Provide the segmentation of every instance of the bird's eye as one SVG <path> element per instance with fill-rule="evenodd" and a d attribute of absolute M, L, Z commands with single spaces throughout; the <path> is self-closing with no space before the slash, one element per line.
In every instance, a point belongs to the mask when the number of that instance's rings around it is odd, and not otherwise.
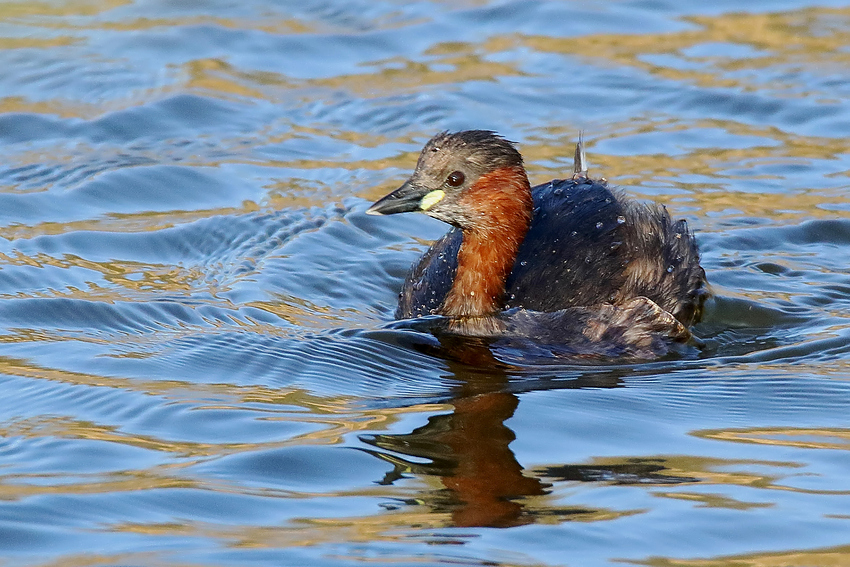
<path fill-rule="evenodd" d="M 465 180 L 465 177 L 463 173 L 459 171 L 454 171 L 447 177 L 446 182 L 449 186 L 457 187 L 463 184 Z"/>

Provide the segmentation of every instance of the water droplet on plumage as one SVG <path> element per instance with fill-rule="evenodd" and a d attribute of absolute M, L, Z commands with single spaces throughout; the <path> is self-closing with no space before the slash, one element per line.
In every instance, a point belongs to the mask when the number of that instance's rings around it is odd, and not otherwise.
<path fill-rule="evenodd" d="M 563 191 L 563 189 L 561 188 L 555 188 L 553 192 L 554 195 L 558 196 L 562 195 Z"/>
<path fill-rule="evenodd" d="M 672 273 L 674 271 L 674 267 L 675 266 L 672 265 L 668 266 L 667 271 L 668 273 Z"/>
<path fill-rule="evenodd" d="M 527 265 L 527 261 L 523 260 L 519 262 L 521 266 L 525 266 Z"/>
<path fill-rule="evenodd" d="M 604 225 L 603 224 L 602 222 L 597 222 L 595 226 L 596 226 L 597 229 L 602 229 Z"/>
<path fill-rule="evenodd" d="M 573 237 L 577 236 L 577 232 L 576 231 L 572 231 L 570 235 Z"/>
<path fill-rule="evenodd" d="M 625 217 L 621 215 L 617 217 L 617 223 L 620 224 L 624 224 L 626 221 Z"/>

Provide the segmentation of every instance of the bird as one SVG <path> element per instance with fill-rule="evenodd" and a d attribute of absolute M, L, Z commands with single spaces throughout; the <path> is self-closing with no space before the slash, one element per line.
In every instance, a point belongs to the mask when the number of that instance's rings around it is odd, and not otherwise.
<path fill-rule="evenodd" d="M 576 146 L 573 175 L 532 187 L 516 144 L 488 129 L 438 133 L 424 145 L 413 174 L 397 189 L 372 204 L 366 212 L 374 216 L 420 211 L 453 227 L 432 245 L 412 267 L 402 286 L 395 315 L 397 320 L 440 315 L 455 332 L 473 335 L 502 335 L 509 333 L 589 344 L 606 341 L 637 353 L 643 347 L 653 354 L 660 343 L 690 340 L 689 327 L 699 321 L 710 293 L 695 239 L 684 219 L 673 221 L 663 205 L 631 199 L 622 190 L 588 176 L 583 139 Z"/>

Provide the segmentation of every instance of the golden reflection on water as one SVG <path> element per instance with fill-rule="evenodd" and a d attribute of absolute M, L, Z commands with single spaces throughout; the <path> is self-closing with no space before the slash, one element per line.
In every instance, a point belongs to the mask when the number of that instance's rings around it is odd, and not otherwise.
<path fill-rule="evenodd" d="M 52 39 L 30 38 L 4 38 L 0 37 L 0 50 L 6 50 L 28 48 L 53 48 L 71 45 L 78 42 L 75 38 L 69 37 L 60 37 L 50 38 Z"/>
<path fill-rule="evenodd" d="M 270 98 L 262 90 L 250 87 L 251 83 L 265 86 L 272 84 L 279 88 L 287 88 L 287 81 L 280 75 L 268 73 L 261 74 L 255 73 L 246 73 L 236 70 L 228 63 L 219 59 L 197 59 L 183 64 L 183 70 L 189 79 L 184 81 L 185 87 L 202 91 L 207 91 L 213 95 L 221 96 L 234 95 L 237 100 L 241 97 L 260 100 Z"/>
<path fill-rule="evenodd" d="M 411 543 L 417 541 L 445 544 L 462 544 L 468 536 L 462 534 L 430 535 L 428 531 L 454 526 L 451 513 L 434 509 L 427 505 L 414 505 L 408 504 L 399 509 L 379 514 L 337 518 L 320 518 L 298 519 L 282 526 L 242 526 L 228 527 L 195 521 L 182 524 L 179 533 L 200 537 L 208 537 L 225 542 L 230 547 L 263 549 L 303 547 L 338 544 L 385 542 Z M 582 522 L 615 520 L 637 513 L 578 507 L 556 508 L 549 502 L 538 511 L 542 523 L 557 523 L 565 521 L 577 521 Z M 126 523 L 110 526 L 110 529 L 132 533 L 154 533 L 173 534 L 170 524 L 142 524 Z M 339 497 L 378 496 L 394 499 L 398 496 L 392 489 L 377 486 L 368 490 L 334 494 Z M 508 566 L 514 563 L 500 561 L 499 566 Z M 518 565 L 529 565 L 527 559 Z M 422 561 L 426 558 L 418 556 L 417 561 Z M 398 557 L 394 555 L 394 562 L 399 561 Z"/>
<path fill-rule="evenodd" d="M 130 214 L 121 214 L 113 213 L 101 218 L 64 222 L 42 222 L 34 225 L 14 224 L 0 227 L 0 237 L 8 240 L 29 239 L 44 235 L 56 235 L 82 231 L 111 232 L 153 232 L 163 230 L 214 216 L 236 216 L 257 211 L 260 206 L 250 201 L 243 201 L 242 207 L 224 207 L 213 209 L 182 211 L 151 212 L 147 211 Z"/>
<path fill-rule="evenodd" d="M 479 45 L 452 43 L 439 45 L 438 49 L 441 53 L 433 60 L 426 63 L 396 58 L 371 64 L 379 68 L 374 71 L 305 81 L 305 85 L 328 89 L 343 89 L 364 98 L 377 97 L 385 97 L 393 93 L 413 92 L 425 86 L 446 85 L 456 85 L 464 82 L 483 81 L 488 82 L 500 77 L 519 76 L 525 75 L 514 65 L 493 61 L 486 58 L 486 53 L 480 53 Z"/>
<path fill-rule="evenodd" d="M 774 503 L 758 502 L 746 502 L 715 493 L 677 492 L 655 492 L 654 496 L 662 496 L 668 498 L 700 503 L 703 507 L 714 508 L 720 508 L 738 510 L 747 510 L 755 508 L 768 508 L 774 506 Z"/>
<path fill-rule="evenodd" d="M 107 553 L 94 552 L 90 553 L 69 553 L 55 560 L 39 563 L 38 567 L 100 567 L 104 565 L 144 565 L 150 567 L 197 567 L 197 563 L 186 562 L 176 559 L 172 556 L 162 557 L 162 552 L 147 552 Z"/>
<path fill-rule="evenodd" d="M 0 21 L 14 21 L 38 16 L 47 17 L 78 16 L 92 16 L 101 14 L 121 6 L 132 4 L 132 0 L 68 0 L 61 2 L 45 2 L 37 0 L 30 0 L 26 2 L 13 1 L 9 2 L 0 2 Z"/>
<path fill-rule="evenodd" d="M 224 383 L 204 384 L 191 381 L 171 380 L 149 380 L 108 376 L 43 367 L 26 360 L 3 356 L 0 360 L 0 374 L 55 382 L 63 384 L 112 388 L 129 391 L 207 406 L 211 400 L 217 400 L 217 407 L 242 410 L 245 404 L 263 404 L 262 412 L 284 412 L 264 418 L 268 419 L 293 420 L 300 422 L 316 419 L 316 423 L 328 424 L 335 431 L 340 428 L 346 431 L 360 431 L 371 426 L 387 427 L 394 423 L 397 417 L 410 413 L 445 409 L 442 405 L 422 404 L 398 408 L 353 409 L 352 405 L 360 399 L 355 396 L 317 396 L 304 389 L 273 388 L 258 386 L 240 386 Z M 340 442 L 340 433 L 329 433 L 326 439 L 330 445 Z M 182 452 L 183 448 L 178 444 L 174 452 Z"/>
<path fill-rule="evenodd" d="M 746 91 L 785 86 L 774 82 L 766 83 L 758 79 L 764 75 L 756 73 L 738 74 L 733 77 L 729 73 L 744 70 L 765 69 L 777 66 L 846 69 L 850 64 L 850 54 L 844 49 L 850 41 L 850 34 L 847 30 L 850 22 L 850 8 L 813 7 L 786 12 L 764 13 L 727 13 L 717 16 L 690 16 L 682 19 L 698 28 L 683 31 L 652 34 L 593 34 L 580 38 L 554 38 L 546 36 L 528 36 L 517 39 L 520 43 L 537 51 L 577 55 L 597 61 L 602 60 L 608 64 L 636 68 L 664 78 L 709 87 L 732 87 Z M 702 44 L 722 44 L 751 47 L 755 52 L 742 57 L 687 55 L 688 50 Z M 709 63 L 713 70 L 691 70 L 650 63 L 646 56 L 655 54 L 672 54 L 684 61 L 705 65 Z M 843 26 L 834 22 L 844 20 Z M 795 96 L 809 96 L 802 92 Z"/>
<path fill-rule="evenodd" d="M 119 288 L 137 292 L 161 291 L 190 293 L 206 287 L 197 283 L 204 281 L 206 275 L 199 267 L 189 268 L 163 264 L 159 265 L 144 264 L 127 260 L 104 262 L 94 262 L 70 253 L 57 258 L 44 253 L 27 256 L 16 250 L 14 257 L 0 253 L 0 262 L 10 266 L 51 267 L 65 269 L 77 267 L 84 268 L 98 275 L 118 288 L 103 288 L 89 281 L 87 289 L 81 290 L 68 289 L 64 291 L 53 290 L 49 292 L 34 292 L 16 295 L 20 297 L 58 297 L 87 299 L 112 303 L 125 299 Z"/>
<path fill-rule="evenodd" d="M 160 472 L 142 471 L 132 471 L 119 473 L 70 475 L 66 473 L 59 475 L 44 474 L 40 475 L 8 475 L 0 478 L 0 500 L 23 500 L 27 498 L 49 495 L 60 495 L 71 494 L 75 495 L 114 494 L 134 490 L 171 489 L 184 489 L 199 488 L 199 483 L 187 478 L 165 475 Z"/>
<path fill-rule="evenodd" d="M 838 546 L 834 547 L 805 550 L 793 550 L 778 552 L 769 552 L 748 554 L 705 559 L 679 559 L 654 557 L 644 561 L 626 561 L 628 563 L 653 567 L 810 567 L 814 566 L 823 567 L 850 567 L 850 546 Z"/>
<path fill-rule="evenodd" d="M 842 429 L 830 428 L 814 429 L 783 427 L 772 427 L 770 428 L 758 428 L 736 429 L 706 430 L 694 432 L 695 436 L 702 438 L 736 442 L 813 449 L 850 450 L 850 429 Z"/>

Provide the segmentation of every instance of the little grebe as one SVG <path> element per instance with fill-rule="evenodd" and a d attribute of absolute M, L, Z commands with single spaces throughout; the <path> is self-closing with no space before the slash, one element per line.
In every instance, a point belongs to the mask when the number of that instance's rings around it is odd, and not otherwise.
<path fill-rule="evenodd" d="M 550 321 L 550 331 L 559 325 L 550 314 L 566 310 L 569 321 L 583 320 L 582 336 L 591 340 L 609 334 L 614 323 L 624 332 L 664 332 L 678 340 L 689 335 L 685 328 L 698 320 L 709 291 L 696 246 L 685 220 L 672 221 L 664 206 L 634 202 L 602 180 L 588 179 L 580 141 L 576 151 L 576 172 L 571 179 L 555 180 L 531 188 L 520 154 L 512 143 L 491 131 L 473 130 L 435 135 L 423 148 L 413 175 L 399 188 L 373 204 L 366 213 L 380 215 L 419 211 L 456 227 L 432 245 L 408 275 L 401 291 L 396 317 L 400 319 L 439 314 L 460 322 L 501 317 L 504 312 L 542 312 L 535 322 Z M 525 314 L 511 322 L 510 326 L 524 328 Z M 463 325 L 457 328 L 478 330 L 489 327 Z"/>

